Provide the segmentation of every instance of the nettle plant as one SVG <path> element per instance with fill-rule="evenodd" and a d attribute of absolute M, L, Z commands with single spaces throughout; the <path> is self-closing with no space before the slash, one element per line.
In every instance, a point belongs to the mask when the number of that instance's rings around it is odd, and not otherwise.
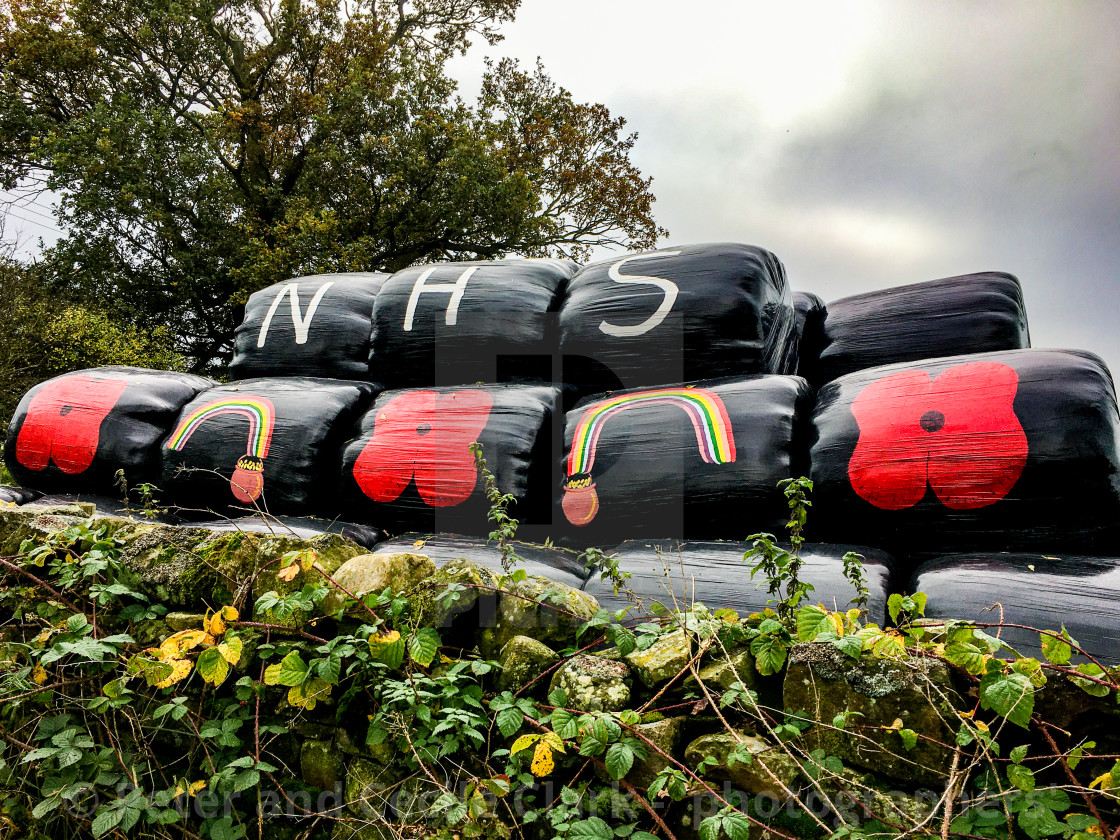
<path fill-rule="evenodd" d="M 322 568 L 311 550 L 292 551 L 268 561 L 293 591 L 257 593 L 255 616 L 245 617 L 252 580 L 233 604 L 216 604 L 192 626 L 168 633 L 163 606 L 151 602 L 121 560 L 120 546 L 96 520 L 24 542 L 15 556 L 0 558 L 0 838 L 327 838 L 380 825 L 378 836 L 667 840 L 759 837 L 761 827 L 777 838 L 1058 837 L 1074 840 L 1119 836 L 1120 758 L 1046 721 L 1035 710 L 1040 693 L 1059 684 L 1104 709 L 1117 702 L 1118 675 L 1089 656 L 1065 630 L 1041 632 L 1042 660 L 1021 656 L 999 639 L 999 624 L 924 620 L 924 595 L 890 596 L 891 628 L 866 621 L 868 591 L 858 555 L 843 558 L 855 597 L 844 611 L 815 604 L 799 572 L 812 483 L 803 478 L 783 484 L 791 512 L 787 545 L 768 533 L 753 536 L 745 566 L 772 595 L 770 608 L 749 616 L 696 604 L 649 604 L 642 620 L 602 610 L 584 625 L 556 664 L 513 688 L 496 688 L 500 664 L 444 640 L 444 629 L 424 625 L 418 604 L 434 599 L 442 607 L 526 578 L 514 547 L 517 523 L 477 453 L 506 570 L 495 585 L 446 584 L 437 590 L 350 593 Z M 932 737 L 895 721 L 873 721 L 845 711 L 826 721 L 774 699 L 793 646 L 807 641 L 834 649 L 853 668 L 884 661 L 920 674 L 914 663 L 935 659 L 949 668 L 972 707 L 938 715 L 952 736 L 947 780 L 925 811 L 904 807 L 819 744 L 821 732 L 874 743 L 903 760 Z M 683 637 L 688 660 L 621 711 L 577 709 L 564 690 L 547 691 L 553 671 L 578 652 L 622 658 Z M 324 800 L 299 779 L 300 729 L 332 727 L 383 768 L 382 782 Z M 692 734 L 720 736 L 723 748 L 690 760 L 653 737 L 658 721 L 682 717 Z M 757 769 L 780 808 L 727 784 L 745 769 Z M 624 589 L 625 577 L 606 554 L 591 552 L 596 571 Z M 705 677 L 721 661 L 731 669 L 731 680 Z M 329 596 L 341 605 L 327 616 L 321 608 Z M 745 651 L 758 680 L 746 680 Z M 543 598 L 540 610 L 564 610 Z"/>

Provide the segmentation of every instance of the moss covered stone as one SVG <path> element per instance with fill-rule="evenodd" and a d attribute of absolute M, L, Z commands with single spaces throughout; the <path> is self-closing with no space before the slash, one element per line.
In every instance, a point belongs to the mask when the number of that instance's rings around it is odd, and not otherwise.
<path fill-rule="evenodd" d="M 677 755 L 689 718 L 682 716 L 676 716 L 639 724 L 636 728 L 637 733 L 647 751 L 647 758 L 636 760 L 626 779 L 629 783 L 644 790 L 651 784 L 659 772 L 671 764 L 659 751 L 648 744 L 647 740 L 668 755 Z"/>
<path fill-rule="evenodd" d="M 486 658 L 496 658 L 506 643 L 516 635 L 524 635 L 538 640 L 557 650 L 575 643 L 578 628 L 598 611 L 599 605 L 595 597 L 565 584 L 552 582 L 542 577 L 529 576 L 524 579 L 503 584 L 493 627 L 482 627 L 479 634 L 479 648 Z"/>
<path fill-rule="evenodd" d="M 75 506 L 43 506 L 31 504 L 18 507 L 0 507 L 0 555 L 10 556 L 17 553 L 23 540 L 47 535 L 79 523 L 86 517 L 85 511 Z"/>
<path fill-rule="evenodd" d="M 305 740 L 300 749 L 300 769 L 302 781 L 311 786 L 323 790 L 332 790 L 343 780 L 343 766 L 340 754 L 335 750 L 330 740 Z"/>
<path fill-rule="evenodd" d="M 290 582 L 279 578 L 280 563 L 271 562 L 290 552 L 307 549 L 315 554 L 316 562 L 327 574 L 335 575 L 348 560 L 364 554 L 366 550 L 341 535 L 327 533 L 318 535 L 308 540 L 286 535 L 269 535 L 258 539 L 256 544 L 260 570 L 254 585 L 254 596 L 258 597 L 267 592 L 274 592 L 281 596 L 287 596 L 299 591 L 307 584 L 321 585 L 326 582 L 316 570 L 302 571 Z M 270 623 L 291 626 L 299 626 L 314 617 L 298 609 L 288 615 L 280 616 L 269 610 L 262 611 L 257 616 L 260 620 Z"/>
<path fill-rule="evenodd" d="M 190 610 L 206 607 L 213 608 L 231 602 L 240 585 L 252 575 L 256 558 L 255 541 L 251 536 L 238 533 L 216 534 L 205 529 L 142 523 L 133 523 L 117 531 L 116 537 L 122 541 L 121 554 L 122 563 L 137 576 L 139 588 L 150 597 L 171 608 Z"/>
<path fill-rule="evenodd" d="M 496 685 L 499 691 L 514 691 L 524 686 L 559 661 L 559 656 L 545 644 L 526 636 L 515 636 L 503 647 L 499 657 L 501 670 L 496 680 Z M 542 680 L 541 687 L 548 684 Z"/>
<path fill-rule="evenodd" d="M 759 691 L 763 679 L 757 670 L 753 656 L 748 647 L 732 648 L 725 654 L 721 652 L 717 654 L 715 659 L 703 665 L 697 672 L 700 678 L 711 691 L 718 693 L 732 688 L 739 681 L 749 690 Z M 685 679 L 685 685 L 695 687 L 695 679 L 690 676 Z"/>
<path fill-rule="evenodd" d="M 411 608 L 418 625 L 439 628 L 445 643 L 467 648 L 475 645 L 475 632 L 479 626 L 492 626 L 497 610 L 497 595 L 494 591 L 500 581 L 495 573 L 464 558 L 448 561 L 422 583 L 411 600 Z"/>
<path fill-rule="evenodd" d="M 682 630 L 677 630 L 661 637 L 649 647 L 643 650 L 635 650 L 624 657 L 625 662 L 630 666 L 635 676 L 648 688 L 653 688 L 673 678 L 687 667 L 693 653 L 691 637 Z"/>
<path fill-rule="evenodd" d="M 554 673 L 549 690 L 561 689 L 567 694 L 569 706 L 583 711 L 618 711 L 629 707 L 631 692 L 630 688 L 631 680 L 630 669 L 625 663 L 585 654 L 572 657 Z"/>
<path fill-rule="evenodd" d="M 384 818 L 389 811 L 389 791 L 400 782 L 404 775 L 400 770 L 378 762 L 359 757 L 349 761 L 346 773 L 346 807 L 353 813 L 368 819 Z"/>
<path fill-rule="evenodd" d="M 878 658 L 866 653 L 856 662 L 828 643 L 805 643 L 792 647 L 784 687 L 784 708 L 830 725 L 817 727 L 804 735 L 807 750 L 820 749 L 853 765 L 885 775 L 910 786 L 944 787 L 954 750 L 941 744 L 953 744 L 954 732 L 949 725 L 957 720 L 956 710 L 965 708 L 944 663 L 931 658 L 906 657 L 900 660 Z M 838 730 L 829 724 L 841 712 L 855 712 L 861 728 L 858 734 Z M 896 723 L 919 734 L 916 747 L 906 750 L 899 734 L 891 729 Z"/>
<path fill-rule="evenodd" d="M 435 565 L 427 555 L 399 552 L 381 552 L 377 553 L 364 553 L 348 558 L 332 574 L 338 584 L 353 594 L 378 593 L 389 587 L 398 593 L 409 592 L 421 582 L 435 573 Z M 331 593 L 321 604 L 322 611 L 327 614 L 335 612 L 341 607 L 346 594 L 333 588 Z"/>
<path fill-rule="evenodd" d="M 797 787 L 800 770 L 797 761 L 783 750 L 750 733 L 726 731 L 699 737 L 688 744 L 685 750 L 685 762 L 694 769 L 706 758 L 714 758 L 720 765 L 707 771 L 710 777 L 729 781 L 738 788 L 752 794 L 775 797 L 782 801 Z M 743 753 L 744 749 L 751 756 L 749 761 L 736 761 L 729 767 L 729 757 L 734 752 Z"/>

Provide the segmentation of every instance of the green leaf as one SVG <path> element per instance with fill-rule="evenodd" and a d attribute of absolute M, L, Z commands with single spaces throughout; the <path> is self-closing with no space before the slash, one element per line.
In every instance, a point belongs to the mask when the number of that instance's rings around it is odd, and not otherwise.
<path fill-rule="evenodd" d="M 1018 814 L 1017 822 L 1019 826 L 1032 840 L 1063 833 L 1063 828 L 1056 818 L 1052 810 L 1037 802 L 1033 802 Z"/>
<path fill-rule="evenodd" d="M 94 837 L 99 837 L 107 833 L 116 827 L 120 823 L 124 816 L 124 809 L 111 809 L 106 806 L 101 806 L 98 811 L 92 823 L 91 830 Z"/>
<path fill-rule="evenodd" d="M 750 834 L 750 822 L 743 814 L 732 811 L 725 815 L 723 819 L 723 829 L 732 840 L 749 840 Z"/>
<path fill-rule="evenodd" d="M 420 627 L 410 635 L 408 641 L 408 653 L 411 660 L 426 668 L 435 658 L 441 643 L 441 639 L 438 632 L 434 628 Z"/>
<path fill-rule="evenodd" d="M 1108 696 L 1111 688 L 1098 682 L 1074 676 L 1069 676 L 1070 681 L 1077 685 L 1089 695 L 1102 698 Z M 1108 677 L 1102 668 L 1094 663 L 1082 663 L 1075 668 L 1078 672 L 1090 677 L 1101 679 Z"/>
<path fill-rule="evenodd" d="M 699 834 L 700 840 L 718 840 L 721 828 L 722 819 L 717 816 L 712 816 L 704 819 L 701 823 L 699 829 Z"/>
<path fill-rule="evenodd" d="M 818 606 L 804 606 L 796 612 L 796 630 L 799 641 L 804 642 L 813 641 L 821 632 L 835 632 L 835 628 L 828 615 L 827 611 Z"/>
<path fill-rule="evenodd" d="M 981 685 L 981 697 L 985 704 L 1014 724 L 1028 729 L 1034 705 L 1034 689 L 1028 677 L 1018 673 L 998 674 L 990 682 L 986 676 Z"/>
<path fill-rule="evenodd" d="M 918 735 L 914 730 L 904 728 L 897 731 L 903 743 L 905 749 L 908 751 L 913 750 L 917 743 Z"/>
<path fill-rule="evenodd" d="M 1028 793 L 1034 791 L 1035 787 L 1035 780 L 1034 773 L 1029 769 L 1017 764 L 1013 764 L 1008 767 L 1007 772 L 1008 779 L 1010 783 L 1020 790 Z"/>
<path fill-rule="evenodd" d="M 501 710 L 496 717 L 496 721 L 499 729 L 504 736 L 509 737 L 513 735 L 520 729 L 523 722 L 523 715 L 520 709 L 516 707 L 512 707 Z"/>
<path fill-rule="evenodd" d="M 1030 745 L 1021 745 L 1010 751 L 1009 757 L 1013 764 L 1020 764 L 1026 756 Z"/>
<path fill-rule="evenodd" d="M 280 685 L 292 687 L 302 684 L 308 673 L 309 667 L 302 659 L 297 651 L 290 651 L 280 663 L 266 667 L 264 675 L 264 681 L 266 685 Z"/>
<path fill-rule="evenodd" d="M 229 672 L 229 665 L 216 646 L 205 650 L 200 653 L 196 664 L 196 670 L 205 682 L 218 687 L 225 680 Z"/>
<path fill-rule="evenodd" d="M 615 743 L 608 749 L 605 759 L 605 763 L 608 774 L 616 781 L 623 778 L 630 770 L 634 762 L 634 752 L 626 743 Z"/>
<path fill-rule="evenodd" d="M 888 612 L 893 623 L 897 623 L 903 604 L 903 596 L 898 593 L 893 593 L 888 599 Z"/>
<path fill-rule="evenodd" d="M 597 817 L 590 818 L 573 823 L 568 832 L 570 837 L 581 838 L 587 838 L 587 840 L 614 840 L 614 833 L 610 826 L 603 820 Z"/>
<path fill-rule="evenodd" d="M 780 672 L 786 660 L 787 654 L 787 648 L 783 641 L 776 636 L 767 634 L 756 637 L 751 644 L 751 651 L 755 658 L 755 664 L 757 669 L 762 676 L 768 676 Z"/>
<path fill-rule="evenodd" d="M 850 635 L 841 637 L 832 642 L 833 646 L 849 657 L 855 659 L 859 659 L 863 649 L 863 639 L 856 635 Z"/>
<path fill-rule="evenodd" d="M 1046 633 L 1041 633 L 1041 647 L 1043 655 L 1047 661 L 1053 664 L 1063 666 L 1068 664 L 1072 655 L 1071 638 L 1063 625 L 1061 631 L 1061 639 Z"/>

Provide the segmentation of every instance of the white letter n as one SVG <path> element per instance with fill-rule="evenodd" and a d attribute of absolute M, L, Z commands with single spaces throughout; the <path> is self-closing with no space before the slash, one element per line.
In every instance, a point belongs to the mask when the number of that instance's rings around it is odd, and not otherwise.
<path fill-rule="evenodd" d="M 404 332 L 412 330 L 415 311 L 420 295 L 424 293 L 449 293 L 451 297 L 445 313 L 445 325 L 454 326 L 457 322 L 457 311 L 465 292 L 468 281 L 476 270 L 477 266 L 468 267 L 454 283 L 448 283 L 426 284 L 427 279 L 437 270 L 438 266 L 427 269 L 421 274 L 414 284 L 407 306 L 403 328 Z"/>
<path fill-rule="evenodd" d="M 289 294 L 290 304 L 296 344 L 302 344 L 306 343 L 311 322 L 318 305 L 328 288 L 334 284 L 332 280 L 323 285 L 316 291 L 309 304 L 306 315 L 301 312 L 297 290 L 298 286 L 294 283 L 286 285 L 277 294 L 270 307 L 262 324 L 258 338 L 257 347 L 261 348 L 265 345 L 267 333 L 271 325 L 272 320 L 285 294 Z"/>

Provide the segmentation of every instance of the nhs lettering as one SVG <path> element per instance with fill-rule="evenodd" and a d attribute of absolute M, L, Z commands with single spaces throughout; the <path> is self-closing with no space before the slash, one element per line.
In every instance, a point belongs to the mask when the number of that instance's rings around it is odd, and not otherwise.
<path fill-rule="evenodd" d="M 478 382 L 533 382 L 552 381 L 552 358 L 557 350 L 555 320 L 564 285 L 576 269 L 572 262 L 547 259 L 524 259 L 482 262 L 461 262 L 409 267 L 392 275 L 380 290 L 374 307 L 369 368 L 371 379 L 395 387 L 428 387 Z"/>
<path fill-rule="evenodd" d="M 725 376 L 791 372 L 796 361 L 794 304 L 782 264 L 773 254 L 758 247 L 736 244 L 692 245 L 614 258 L 582 267 L 569 282 L 559 321 L 565 382 L 586 392 L 646 387 Z"/>
<path fill-rule="evenodd" d="M 252 295 L 246 304 L 244 317 L 235 334 L 235 353 L 230 372 L 236 380 L 274 375 L 291 376 L 301 375 L 342 379 L 367 379 L 371 320 L 376 296 L 387 275 L 372 273 L 341 273 L 300 278 L 273 285 Z"/>

